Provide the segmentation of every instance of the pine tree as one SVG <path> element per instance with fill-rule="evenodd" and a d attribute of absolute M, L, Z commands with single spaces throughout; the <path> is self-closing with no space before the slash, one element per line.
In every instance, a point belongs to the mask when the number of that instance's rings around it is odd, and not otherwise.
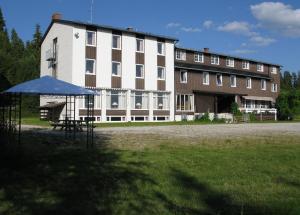
<path fill-rule="evenodd" d="M 23 56 L 24 52 L 24 44 L 23 42 L 19 37 L 16 31 L 14 30 L 16 29 L 12 29 L 11 34 L 11 53 L 13 57 L 19 59 Z"/>
<path fill-rule="evenodd" d="M 5 22 L 1 8 L 0 9 L 0 32 L 4 32 L 6 30 L 6 26 Z"/>

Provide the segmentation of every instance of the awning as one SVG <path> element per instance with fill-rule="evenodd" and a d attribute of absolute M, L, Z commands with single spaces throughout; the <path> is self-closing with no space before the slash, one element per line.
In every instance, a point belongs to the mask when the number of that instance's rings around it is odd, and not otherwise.
<path fill-rule="evenodd" d="M 264 101 L 269 101 L 275 103 L 275 99 L 271 97 L 264 97 L 250 96 L 243 96 L 244 99 L 249 100 Z"/>
<path fill-rule="evenodd" d="M 63 106 L 67 103 L 64 102 L 53 102 L 49 103 L 45 105 L 39 107 L 40 110 L 45 110 L 52 109 Z"/>

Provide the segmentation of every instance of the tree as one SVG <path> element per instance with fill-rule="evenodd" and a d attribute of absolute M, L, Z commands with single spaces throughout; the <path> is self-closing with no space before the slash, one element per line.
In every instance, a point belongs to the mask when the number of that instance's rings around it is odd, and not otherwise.
<path fill-rule="evenodd" d="M 6 26 L 5 22 L 1 8 L 0 9 L 0 32 L 4 32 L 6 30 Z"/>
<path fill-rule="evenodd" d="M 285 71 L 282 78 L 281 79 L 281 87 L 282 89 L 291 90 L 293 87 L 292 80 L 292 76 L 290 72 L 286 71 Z"/>

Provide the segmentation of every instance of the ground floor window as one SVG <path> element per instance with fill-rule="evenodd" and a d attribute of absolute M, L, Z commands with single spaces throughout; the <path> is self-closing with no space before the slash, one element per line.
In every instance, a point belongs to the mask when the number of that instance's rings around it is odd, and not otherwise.
<path fill-rule="evenodd" d="M 148 93 L 137 91 L 131 93 L 131 109 L 149 109 L 149 97 Z"/>
<path fill-rule="evenodd" d="M 194 95 L 177 94 L 176 99 L 176 110 L 179 111 L 193 111 L 194 103 Z"/>
<path fill-rule="evenodd" d="M 154 107 L 152 107 L 156 110 L 169 110 L 170 106 L 170 102 L 169 95 L 168 93 L 153 93 L 153 99 Z"/>
<path fill-rule="evenodd" d="M 249 100 L 242 100 L 242 104 L 244 108 L 251 109 L 269 109 L 271 106 L 271 102 L 267 101 L 263 101 Z"/>
<path fill-rule="evenodd" d="M 153 119 L 155 121 L 168 121 L 169 119 L 169 117 L 167 116 L 154 116 Z"/>
<path fill-rule="evenodd" d="M 111 90 L 107 92 L 107 96 L 106 101 L 107 109 L 126 109 L 126 95 L 124 91 L 115 90 Z"/>
<path fill-rule="evenodd" d="M 131 119 L 131 121 L 148 121 L 149 119 L 149 117 L 147 116 L 132 116 Z"/>
<path fill-rule="evenodd" d="M 125 116 L 107 116 L 106 119 L 107 121 L 114 122 L 123 122 L 127 119 L 126 118 Z"/>

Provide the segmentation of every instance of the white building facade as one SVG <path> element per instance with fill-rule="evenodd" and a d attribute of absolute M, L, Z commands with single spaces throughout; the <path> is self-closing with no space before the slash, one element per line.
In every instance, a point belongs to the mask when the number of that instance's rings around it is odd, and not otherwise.
<path fill-rule="evenodd" d="M 52 22 L 45 34 L 41 47 L 41 76 L 49 75 L 76 85 L 96 90 L 99 94 L 95 99 L 94 104 L 95 122 L 110 122 L 117 121 L 121 122 L 136 121 L 174 121 L 174 44 L 177 39 L 135 31 L 132 29 L 117 29 L 112 27 L 95 25 L 64 20 L 61 20 L 58 15 L 54 15 Z M 85 97 L 76 99 L 76 119 L 84 119 L 86 116 L 86 108 L 87 106 Z M 51 101 L 45 98 L 41 98 L 41 105 Z"/>

